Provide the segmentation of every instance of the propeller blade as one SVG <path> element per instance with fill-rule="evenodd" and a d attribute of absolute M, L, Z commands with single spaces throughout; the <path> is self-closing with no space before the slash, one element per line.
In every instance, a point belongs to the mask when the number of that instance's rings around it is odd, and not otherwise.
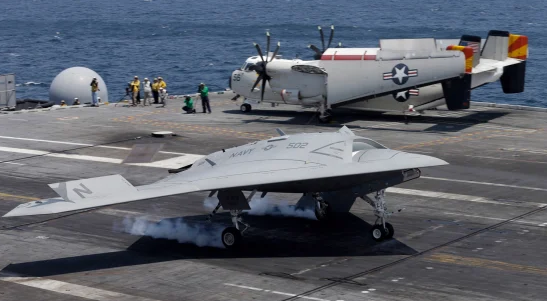
<path fill-rule="evenodd" d="M 327 47 L 327 50 L 330 46 L 334 35 L 334 27 L 335 26 L 331 25 L 331 31 Z"/>
<path fill-rule="evenodd" d="M 269 53 L 270 53 L 270 33 L 268 32 L 266 33 L 267 39 L 267 44 L 266 61 L 267 61 Z"/>
<path fill-rule="evenodd" d="M 314 59 L 316 60 L 320 60 L 323 53 L 319 48 L 314 45 L 310 45 L 307 47 L 311 49 L 315 52 Z"/>
<path fill-rule="evenodd" d="M 280 41 L 279 43 L 278 41 L 277 46 L 270 61 L 270 62 L 273 61 L 277 54 L 280 48 Z"/>
<path fill-rule="evenodd" d="M 310 48 L 319 55 L 322 55 L 322 51 L 317 47 L 314 45 L 309 45 L 308 47 Z"/>
<path fill-rule="evenodd" d="M 321 27 L 322 26 L 318 26 L 318 29 L 320 33 L 322 45 L 323 52 L 325 49 L 325 44 L 323 31 Z"/>
<path fill-rule="evenodd" d="M 262 83 L 261 97 L 261 101 L 263 101 L 264 97 L 265 87 L 266 82 L 266 78 L 263 78 Z"/>
<path fill-rule="evenodd" d="M 261 58 L 262 62 L 264 62 L 264 60 L 260 46 L 256 43 L 254 43 L 254 45 Z"/>
<path fill-rule="evenodd" d="M 260 80 L 262 80 L 262 74 L 260 74 L 254 84 L 251 90 L 252 93 L 258 84 L 259 84 Z"/>

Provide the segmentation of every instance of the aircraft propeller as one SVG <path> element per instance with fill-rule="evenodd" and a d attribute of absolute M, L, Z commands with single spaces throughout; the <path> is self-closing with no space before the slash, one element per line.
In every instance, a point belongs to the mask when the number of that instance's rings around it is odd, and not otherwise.
<path fill-rule="evenodd" d="M 320 25 L 318 28 L 321 38 L 322 50 L 320 49 L 316 46 L 312 44 L 307 46 L 315 52 L 314 59 L 317 60 L 321 59 L 322 54 L 330 47 L 334 34 L 334 27 L 335 26 L 331 25 L 331 31 L 328 42 L 327 47 L 325 47 L 325 43 L 323 31 Z M 338 48 L 342 48 L 342 43 L 337 43 L 339 44 L 335 47 Z"/>
<path fill-rule="evenodd" d="M 251 92 L 256 88 L 258 84 L 262 81 L 261 95 L 261 101 L 263 101 L 265 89 L 266 81 L 270 82 L 271 78 L 267 73 L 268 56 L 270 52 L 270 33 L 266 31 L 267 43 L 267 48 L 266 59 L 264 59 L 261 48 L 257 43 L 253 43 L 261 59 L 262 60 L 248 69 L 253 70 L 259 75 L 252 88 L 251 87 Z M 269 62 L 272 62 L 276 56 L 280 48 L 280 42 L 278 42 L 275 50 Z"/>

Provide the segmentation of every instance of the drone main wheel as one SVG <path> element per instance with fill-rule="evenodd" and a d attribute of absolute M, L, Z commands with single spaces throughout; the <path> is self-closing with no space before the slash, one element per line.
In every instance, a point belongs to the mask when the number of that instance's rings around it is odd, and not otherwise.
<path fill-rule="evenodd" d="M 249 104 L 245 103 L 240 106 L 240 110 L 245 113 L 250 112 L 252 108 L 253 107 Z"/>
<path fill-rule="evenodd" d="M 238 247 L 241 243 L 242 237 L 240 232 L 237 228 L 233 227 L 228 227 L 222 232 L 221 239 L 224 246 L 228 249 L 233 249 Z"/>
<path fill-rule="evenodd" d="M 374 240 L 379 242 L 380 241 L 384 240 L 389 235 L 386 231 L 382 225 L 377 225 L 379 224 L 372 226 L 371 233 L 372 237 Z"/>
<path fill-rule="evenodd" d="M 385 225 L 385 229 L 386 235 L 385 239 L 389 239 L 393 237 L 394 233 L 394 228 L 391 224 L 386 222 Z"/>
<path fill-rule="evenodd" d="M 329 123 L 332 119 L 333 118 L 329 115 L 327 116 L 319 116 L 319 121 L 322 123 Z"/>
<path fill-rule="evenodd" d="M 314 212 L 316 217 L 318 221 L 326 221 L 332 218 L 332 210 L 329 203 L 325 201 L 323 206 L 321 203 L 317 202 L 315 208 Z"/>

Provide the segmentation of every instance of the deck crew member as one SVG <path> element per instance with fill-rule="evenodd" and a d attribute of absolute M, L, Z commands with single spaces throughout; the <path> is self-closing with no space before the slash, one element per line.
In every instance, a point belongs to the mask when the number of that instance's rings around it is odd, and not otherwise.
<path fill-rule="evenodd" d="M 148 78 L 144 78 L 143 87 L 144 95 L 143 106 L 147 106 L 146 105 L 148 99 L 148 103 L 151 105 L 152 92 L 152 88 L 151 83 L 150 83 Z"/>
<path fill-rule="evenodd" d="M 138 99 L 140 102 L 140 97 L 139 93 L 140 89 L 140 82 L 138 78 L 138 76 L 135 76 L 133 81 L 131 82 L 132 100 L 132 106 L 136 106 L 138 102 Z"/>
<path fill-rule="evenodd" d="M 152 85 L 152 92 L 154 100 L 154 103 L 157 104 L 159 103 L 159 83 L 157 78 L 154 78 Z"/>
<path fill-rule="evenodd" d="M 99 106 L 98 103 L 97 96 L 98 98 L 98 91 L 100 91 L 98 81 L 96 77 L 93 77 L 92 81 L 90 85 L 91 86 L 92 98 L 92 106 Z"/>
<path fill-rule="evenodd" d="M 187 114 L 192 113 L 196 113 L 196 111 L 194 107 L 194 102 L 190 95 L 186 95 L 184 100 L 185 106 L 182 108 Z"/>
<path fill-rule="evenodd" d="M 202 100 L 202 103 L 203 113 L 206 113 L 206 108 L 208 112 L 210 115 L 211 111 L 208 95 L 209 90 L 207 86 L 203 83 L 200 83 L 198 91 Z"/>

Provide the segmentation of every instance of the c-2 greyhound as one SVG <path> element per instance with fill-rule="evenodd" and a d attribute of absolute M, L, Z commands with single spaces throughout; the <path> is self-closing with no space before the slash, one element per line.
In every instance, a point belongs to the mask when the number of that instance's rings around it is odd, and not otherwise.
<path fill-rule="evenodd" d="M 232 72 L 230 80 L 230 88 L 245 99 L 240 111 L 249 112 L 253 103 L 268 102 L 273 105 L 284 104 L 318 108 L 320 121 L 329 122 L 333 108 L 340 107 L 371 111 L 419 112 L 445 105 L 450 110 L 468 109 L 470 105 L 470 90 L 500 80 L 504 93 L 519 93 L 524 91 L 526 63 L 528 56 L 528 38 L 523 35 L 512 34 L 506 31 L 491 30 L 485 40 L 478 36 L 464 35 L 459 39 L 436 39 L 432 38 L 410 39 L 381 39 L 377 48 L 330 48 L 334 30 L 333 26 L 326 48 L 322 30 L 319 26 L 323 49 L 310 45 L 315 52 L 314 60 L 285 59 L 278 55 L 280 43 L 273 53 L 269 52 L 271 34 L 267 33 L 267 53 L 263 55 L 260 46 L 254 43 L 259 55 L 248 58 L 241 68 Z"/>

